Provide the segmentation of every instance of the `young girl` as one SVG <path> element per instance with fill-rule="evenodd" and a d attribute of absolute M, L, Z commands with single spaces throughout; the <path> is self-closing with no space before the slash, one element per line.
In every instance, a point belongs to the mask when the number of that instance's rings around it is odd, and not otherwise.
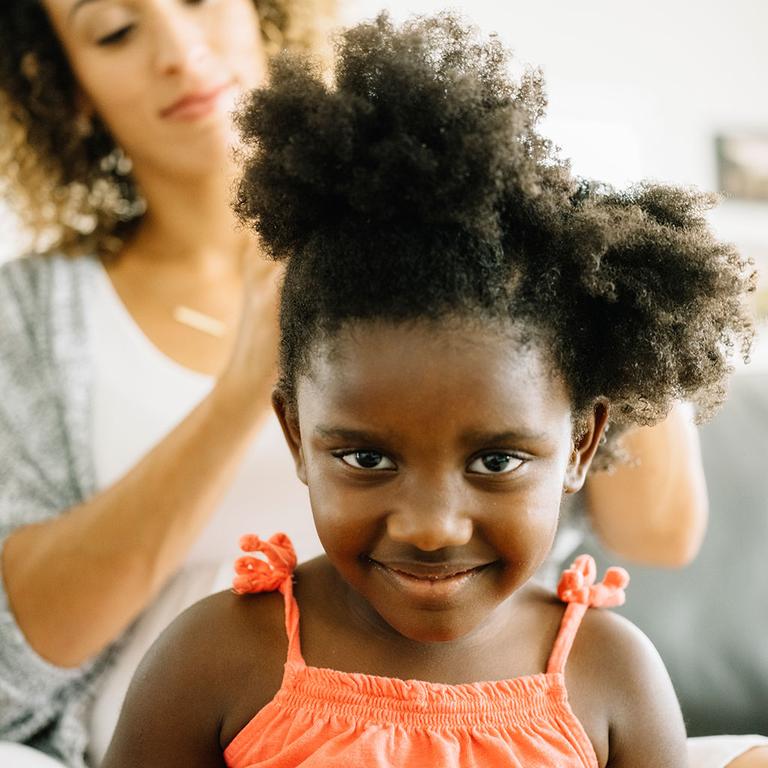
<path fill-rule="evenodd" d="M 623 766 L 683 766 L 684 726 L 668 677 L 652 647 L 636 629 L 608 612 L 588 608 L 621 603 L 627 574 L 613 569 L 597 584 L 592 561 L 581 557 L 561 579 L 557 599 L 529 581 L 553 543 L 562 497 L 580 490 L 610 415 L 618 423 L 651 423 L 661 418 L 676 398 L 691 398 L 707 413 L 717 404 L 733 346 L 747 350 L 751 328 L 741 302 L 751 279 L 735 252 L 711 238 L 701 213 L 709 198 L 683 190 L 644 185 L 624 194 L 575 180 L 535 128 L 545 103 L 536 73 L 514 83 L 506 73 L 506 55 L 496 40 L 480 41 L 454 17 L 445 15 L 393 28 L 386 17 L 347 32 L 339 46 L 335 89 L 329 90 L 307 61 L 284 57 L 273 67 L 270 87 L 256 92 L 239 124 L 254 148 L 239 192 L 238 212 L 255 223 L 273 257 L 287 262 L 281 313 L 281 379 L 272 399 L 302 482 L 307 485 L 324 556 L 297 566 L 288 537 L 243 537 L 246 555 L 238 562 L 234 590 L 199 603 L 176 621 L 149 654 L 135 678 L 104 766 Z"/>

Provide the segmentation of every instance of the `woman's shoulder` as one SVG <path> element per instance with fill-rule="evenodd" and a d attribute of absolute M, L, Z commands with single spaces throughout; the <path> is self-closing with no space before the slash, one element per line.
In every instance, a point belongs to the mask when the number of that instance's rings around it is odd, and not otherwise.
<path fill-rule="evenodd" d="M 69 258 L 56 254 L 27 256 L 4 263 L 0 268 L 0 386 L 5 397 L 0 407 L 7 426 L 0 438 L 5 458 L 22 452 L 9 446 L 25 444 L 23 453 L 47 473 L 58 488 L 71 486 L 72 468 L 67 461 L 71 450 L 79 456 L 83 454 L 87 417 L 88 377 L 85 309 L 89 288 L 89 275 L 100 263 L 91 257 Z M 79 466 L 75 473 L 84 489 L 90 486 L 89 471 Z M 62 421 L 62 402 L 66 403 L 66 422 Z"/>
<path fill-rule="evenodd" d="M 31 254 L 5 262 L 0 267 L 0 313 L 6 333 L 18 328 L 29 334 L 52 323 L 57 327 L 67 323 L 67 317 L 75 319 L 79 313 L 71 311 L 85 302 L 89 287 L 89 282 L 100 267 L 99 259 L 90 256 L 68 257 L 61 254 Z"/>
<path fill-rule="evenodd" d="M 79 277 L 92 271 L 99 267 L 100 261 L 97 256 L 85 254 L 76 256 L 69 256 L 59 252 L 42 253 L 34 252 L 10 259 L 0 264 L 0 284 L 14 284 L 33 292 L 40 288 L 41 282 L 53 276 L 62 277 L 68 275 Z"/>

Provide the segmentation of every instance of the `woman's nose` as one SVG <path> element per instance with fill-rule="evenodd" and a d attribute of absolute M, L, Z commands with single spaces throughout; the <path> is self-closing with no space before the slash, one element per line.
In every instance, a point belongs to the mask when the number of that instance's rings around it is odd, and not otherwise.
<path fill-rule="evenodd" d="M 204 30 L 196 20 L 190 17 L 189 11 L 182 8 L 175 8 L 167 11 L 158 18 L 155 41 L 155 69 L 159 74 L 168 75 L 184 74 L 188 70 L 195 70 L 205 63 L 210 55 L 210 49 Z"/>
<path fill-rule="evenodd" d="M 468 511 L 461 493 L 456 489 L 446 488 L 433 490 L 423 489 L 417 493 L 406 495 L 399 500 L 398 507 L 389 514 L 387 520 L 387 533 L 393 541 L 414 546 L 424 551 L 433 551 L 447 547 L 457 547 L 467 544 L 473 536 L 473 523 L 472 516 Z"/>

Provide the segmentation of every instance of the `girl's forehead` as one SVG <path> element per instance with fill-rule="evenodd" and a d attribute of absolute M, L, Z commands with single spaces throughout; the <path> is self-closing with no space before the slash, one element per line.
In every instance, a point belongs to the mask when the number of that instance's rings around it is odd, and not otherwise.
<path fill-rule="evenodd" d="M 401 361 L 398 370 L 419 369 L 433 369 L 447 363 L 471 361 L 486 373 L 493 369 L 510 366 L 525 366 L 531 375 L 559 376 L 543 339 L 533 329 L 507 321 L 486 321 L 475 317 L 442 319 L 422 319 L 402 321 L 370 320 L 350 322 L 321 338 L 315 346 L 312 355 L 312 369 L 323 367 L 326 375 L 349 369 L 351 365 L 361 370 L 385 366 L 395 360 Z"/>
<path fill-rule="evenodd" d="M 403 323 L 364 322 L 351 325 L 328 337 L 316 346 L 307 371 L 297 382 L 299 411 L 324 412 L 376 419 L 434 411 L 437 421 L 444 417 L 489 423 L 495 421 L 560 421 L 569 419 L 571 406 L 566 387 L 544 344 L 534 338 L 525 338 L 511 325 L 470 322 L 466 324 L 421 322 Z"/>

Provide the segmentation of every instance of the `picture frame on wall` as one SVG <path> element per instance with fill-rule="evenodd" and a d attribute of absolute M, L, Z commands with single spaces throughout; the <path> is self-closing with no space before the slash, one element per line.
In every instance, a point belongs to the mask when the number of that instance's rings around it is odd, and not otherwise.
<path fill-rule="evenodd" d="M 723 133 L 715 137 L 718 179 L 718 190 L 728 198 L 760 202 L 768 202 L 768 127 L 763 131 Z"/>

